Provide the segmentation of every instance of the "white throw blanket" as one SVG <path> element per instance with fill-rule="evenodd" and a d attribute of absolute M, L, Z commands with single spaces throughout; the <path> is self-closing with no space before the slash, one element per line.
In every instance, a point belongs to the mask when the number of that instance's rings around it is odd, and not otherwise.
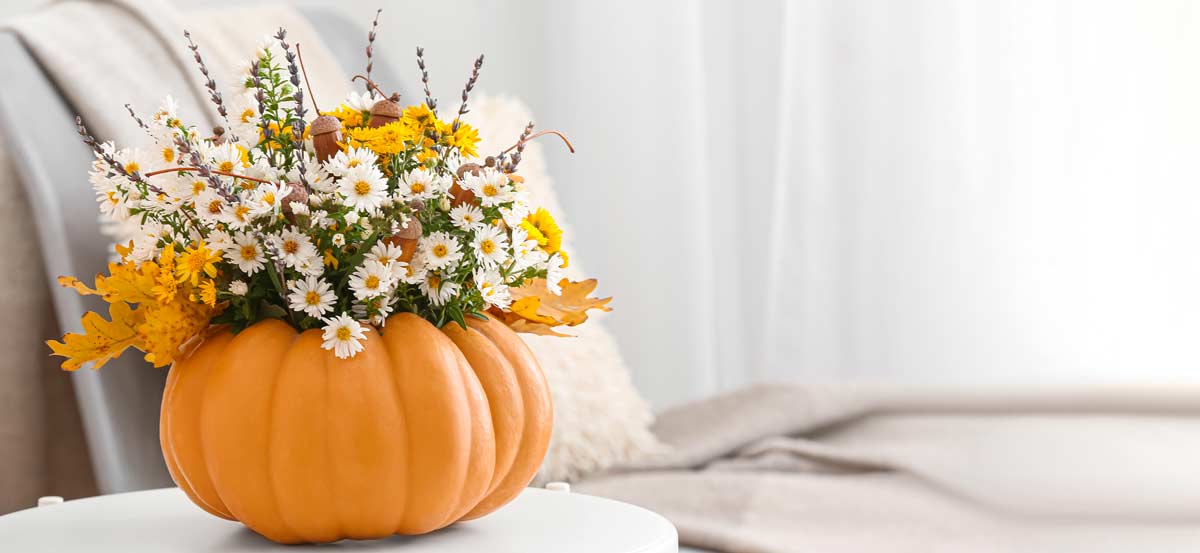
<path fill-rule="evenodd" d="M 913 389 L 848 385 L 823 387 L 778 384 L 760 386 L 671 410 L 660 415 L 654 431 L 673 450 L 659 458 L 580 483 L 578 491 L 621 499 L 658 511 L 678 525 L 683 544 L 727 552 L 865 551 L 1200 551 L 1200 389 L 1179 387 L 984 391 Z"/>
<path fill-rule="evenodd" d="M 97 138 L 131 146 L 148 141 L 123 107 L 128 102 L 145 116 L 157 109 L 167 93 L 175 96 L 182 117 L 204 129 L 219 123 L 181 32 L 189 29 L 226 100 L 235 82 L 235 68 L 254 53 L 260 40 L 282 26 L 287 27 L 289 41 L 302 44 L 306 66 L 321 105 L 335 105 L 349 88 L 346 75 L 306 19 L 287 6 L 267 5 L 197 9 L 161 0 L 115 0 L 104 2 L 60 2 L 0 24 L 2 29 L 16 34 Z M 83 443 L 68 377 L 58 369 L 43 341 L 58 334 L 40 249 L 33 233 L 35 217 L 13 169 L 21 160 L 0 144 L 0 258 L 14 262 L 0 273 L 0 311 L 6 315 L 0 326 L 0 345 L 7 354 L 0 364 L 0 514 L 29 506 L 41 495 L 63 495 L 69 498 L 94 492 L 87 451 Z M 93 196 L 86 174 L 77 175 L 80 195 Z M 52 152 L 57 144 L 36 144 Z"/>

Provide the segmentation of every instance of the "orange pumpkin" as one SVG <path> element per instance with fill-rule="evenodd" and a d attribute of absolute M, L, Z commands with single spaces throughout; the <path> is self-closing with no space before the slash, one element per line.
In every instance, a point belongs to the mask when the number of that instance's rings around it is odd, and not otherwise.
<path fill-rule="evenodd" d="M 194 503 L 216 516 L 239 521 L 275 542 L 329 542 L 345 538 L 370 539 L 396 534 L 419 534 L 488 514 L 514 498 L 533 478 L 546 452 L 553 418 L 546 380 L 531 351 L 515 333 L 499 321 L 469 319 L 466 331 L 453 323 L 439 329 L 416 315 L 405 313 L 391 316 L 381 331 L 369 330 L 364 351 L 344 361 L 323 348 L 320 330 L 297 331 L 278 319 L 259 322 L 235 335 L 226 330 L 207 338 L 195 351 L 172 366 L 164 393 L 160 425 L 161 448 L 173 479 Z"/>

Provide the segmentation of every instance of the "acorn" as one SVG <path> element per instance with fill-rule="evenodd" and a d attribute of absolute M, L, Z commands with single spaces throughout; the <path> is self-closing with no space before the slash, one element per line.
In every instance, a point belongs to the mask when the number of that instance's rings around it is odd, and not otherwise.
<path fill-rule="evenodd" d="M 324 162 L 340 151 L 341 131 L 341 122 L 335 116 L 323 115 L 316 118 L 311 124 L 310 131 L 318 162 Z"/>
<path fill-rule="evenodd" d="M 281 201 L 281 209 L 286 218 L 294 224 L 295 219 L 291 204 L 295 202 L 299 202 L 307 204 L 309 195 L 302 184 L 295 182 L 286 182 L 289 192 Z"/>
<path fill-rule="evenodd" d="M 397 121 L 402 116 L 402 109 L 398 102 L 399 96 L 394 94 L 389 98 L 380 100 L 373 104 L 370 113 L 369 127 L 373 128 Z"/>
<path fill-rule="evenodd" d="M 388 244 L 401 248 L 401 253 L 400 260 L 407 263 L 411 261 L 415 253 L 418 242 L 422 235 L 423 231 L 422 225 L 417 217 L 413 216 L 408 218 L 406 226 L 401 228 L 400 231 L 384 240 Z"/>
<path fill-rule="evenodd" d="M 475 198 L 474 193 L 462 187 L 460 182 L 468 172 L 477 177 L 483 169 L 480 165 L 473 163 L 465 163 L 460 165 L 456 173 L 456 178 L 453 184 L 449 190 L 452 200 L 452 205 L 456 206 L 468 203 L 474 202 Z"/>

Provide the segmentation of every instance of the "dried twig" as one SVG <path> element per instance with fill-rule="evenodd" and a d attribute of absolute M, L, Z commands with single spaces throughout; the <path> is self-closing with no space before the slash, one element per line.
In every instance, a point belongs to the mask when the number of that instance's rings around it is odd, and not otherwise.
<path fill-rule="evenodd" d="M 211 169 L 196 150 L 192 146 L 191 142 L 181 133 L 176 135 L 175 142 L 182 157 L 187 156 L 190 162 L 200 176 L 208 181 L 210 187 L 219 195 L 228 202 L 233 203 L 238 201 L 237 197 L 232 193 Z"/>

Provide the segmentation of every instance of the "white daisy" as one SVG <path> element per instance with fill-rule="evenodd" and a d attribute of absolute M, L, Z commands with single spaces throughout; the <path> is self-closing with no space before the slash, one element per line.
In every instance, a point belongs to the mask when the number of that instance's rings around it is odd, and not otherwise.
<path fill-rule="evenodd" d="M 511 235 L 511 241 L 513 257 L 516 261 L 514 275 L 527 268 L 543 263 L 547 257 L 544 251 L 540 249 L 536 240 L 529 239 L 527 231 L 520 226 L 513 228 Z"/>
<path fill-rule="evenodd" d="M 246 91 L 230 95 L 229 102 L 229 120 L 232 134 L 239 142 L 247 144 L 254 144 L 258 142 L 260 133 L 259 122 L 258 103 L 253 90 Z M 249 72 L 247 67 L 244 73 L 247 77 Z"/>
<path fill-rule="evenodd" d="M 225 250 L 234 245 L 233 239 L 230 234 L 222 230 L 212 230 L 207 237 L 207 241 L 211 248 L 218 250 Z"/>
<path fill-rule="evenodd" d="M 344 204 L 362 210 L 372 211 L 377 209 L 387 194 L 387 181 L 381 172 L 373 165 L 355 167 L 347 171 L 345 175 L 340 179 L 338 190 L 344 198 Z"/>
<path fill-rule="evenodd" d="M 461 288 L 458 283 L 448 280 L 443 279 L 439 274 L 433 271 L 428 271 L 420 284 L 420 289 L 427 297 L 433 305 L 442 305 L 457 295 Z"/>
<path fill-rule="evenodd" d="M 456 238 L 442 230 L 421 238 L 418 244 L 418 249 L 426 265 L 432 269 L 438 269 L 455 266 L 464 256 L 460 244 Z"/>
<path fill-rule="evenodd" d="M 288 297 L 291 309 L 298 312 L 303 312 L 313 317 L 321 318 L 325 313 L 332 311 L 336 297 L 330 285 L 323 279 L 310 276 L 302 280 L 292 281 L 291 292 Z"/>
<path fill-rule="evenodd" d="M 249 275 L 253 275 L 264 268 L 266 259 L 264 250 L 262 246 L 253 234 L 244 232 L 236 235 L 233 239 L 233 243 L 225 249 L 226 256 L 237 265 L 239 269 Z"/>
<path fill-rule="evenodd" d="M 495 226 L 487 225 L 477 231 L 472 241 L 472 245 L 476 258 L 484 267 L 491 268 L 507 260 L 507 252 L 508 242 L 504 232 Z"/>
<path fill-rule="evenodd" d="M 317 251 L 308 236 L 298 231 L 294 226 L 281 232 L 272 240 L 278 249 L 280 258 L 288 267 L 297 268 L 304 261 L 309 260 L 317 255 Z"/>
<path fill-rule="evenodd" d="M 195 208 L 197 216 L 205 223 L 211 223 L 222 222 L 228 217 L 232 210 L 230 205 L 226 200 L 211 189 L 205 188 L 195 200 Z"/>
<path fill-rule="evenodd" d="M 179 122 L 178 115 L 178 103 L 168 94 L 164 99 L 158 110 L 153 113 L 151 117 L 151 121 L 159 125 L 166 126 L 177 124 Z"/>
<path fill-rule="evenodd" d="M 357 111 L 365 111 L 369 112 L 375 103 L 383 98 L 377 95 L 372 91 L 358 93 L 351 90 L 347 95 L 343 103 L 347 106 Z"/>
<path fill-rule="evenodd" d="M 424 282 L 427 273 L 427 269 L 421 260 L 420 256 L 414 256 L 412 262 L 406 264 L 402 269 L 400 273 L 400 280 L 407 284 L 420 284 Z"/>
<path fill-rule="evenodd" d="M 432 198 L 444 191 L 444 179 L 439 178 L 434 174 L 423 168 L 419 168 L 408 172 L 403 178 L 399 189 L 400 197 L 406 201 L 417 200 L 424 200 Z"/>
<path fill-rule="evenodd" d="M 482 211 L 479 207 L 469 203 L 465 203 L 451 209 L 449 215 L 454 226 L 462 230 L 468 231 L 480 228 L 484 225 L 484 215 Z"/>
<path fill-rule="evenodd" d="M 323 340 L 322 348 L 333 351 L 338 358 L 345 359 L 353 356 L 364 349 L 362 342 L 367 339 L 365 328 L 361 324 L 345 314 L 325 320 L 325 325 L 322 336 Z"/>
<path fill-rule="evenodd" d="M 336 233 L 331 237 L 331 241 L 334 246 L 340 247 L 344 246 L 346 242 L 344 234 L 340 233 Z"/>
<path fill-rule="evenodd" d="M 344 151 L 340 151 L 330 158 L 323 164 L 325 171 L 332 175 L 339 177 L 343 177 L 353 169 L 361 167 L 374 167 L 377 161 L 378 157 L 374 152 L 366 148 L 357 148 L 351 147 Z"/>
<path fill-rule="evenodd" d="M 398 278 L 405 273 L 405 263 L 400 260 L 402 253 L 402 249 L 394 245 L 381 241 L 375 244 L 370 251 L 366 254 L 365 259 L 378 262 L 391 270 L 394 275 Z"/>
<path fill-rule="evenodd" d="M 546 271 L 547 269 L 546 282 L 547 290 L 556 295 L 562 295 L 561 282 L 565 277 L 566 260 L 558 251 L 549 257 L 546 263 Z"/>
<path fill-rule="evenodd" d="M 393 271 L 388 267 L 376 261 L 366 260 L 350 277 L 349 284 L 357 299 L 362 300 L 373 297 L 385 295 L 390 292 L 391 287 L 395 282 Z"/>
<path fill-rule="evenodd" d="M 477 175 L 469 173 L 464 176 L 463 183 L 464 187 L 474 193 L 484 207 L 490 207 L 511 201 L 512 190 L 509 184 L 508 176 L 502 172 L 490 167 L 486 167 Z"/>
<path fill-rule="evenodd" d="M 282 207 L 282 203 L 285 197 L 291 192 L 290 187 L 283 183 L 273 184 L 261 184 L 254 189 L 250 195 L 250 199 L 248 203 L 254 215 L 258 216 L 270 213 L 274 213 Z"/>
<path fill-rule="evenodd" d="M 490 305 L 503 309 L 508 308 L 512 302 L 508 286 L 504 283 L 502 278 L 498 271 L 492 270 L 478 270 L 473 274 L 473 279 L 481 295 L 482 299 Z"/>
<path fill-rule="evenodd" d="M 515 202 L 511 207 L 500 207 L 499 209 L 501 216 L 505 223 L 511 228 L 519 227 L 521 222 L 532 212 L 526 203 Z"/>
<path fill-rule="evenodd" d="M 248 293 L 249 289 L 248 285 L 245 281 L 241 280 L 235 280 L 230 283 L 229 288 L 229 292 L 234 295 L 239 296 L 244 296 Z"/>
<path fill-rule="evenodd" d="M 213 170 L 236 173 L 245 168 L 250 166 L 248 152 L 243 146 L 230 142 L 225 142 L 218 144 L 214 144 L 204 147 L 204 153 L 209 160 Z"/>

